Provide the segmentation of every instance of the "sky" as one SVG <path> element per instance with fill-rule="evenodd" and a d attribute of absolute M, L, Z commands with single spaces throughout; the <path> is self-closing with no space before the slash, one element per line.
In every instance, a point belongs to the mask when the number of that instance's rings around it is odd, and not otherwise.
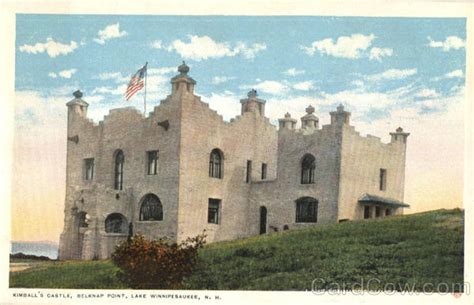
<path fill-rule="evenodd" d="M 329 123 L 329 113 L 342 103 L 352 114 L 351 122 L 362 135 L 371 134 L 389 142 L 389 134 L 399 126 L 411 134 L 408 140 L 406 172 L 405 201 L 411 205 L 407 213 L 443 208 L 462 207 L 466 54 L 466 20 L 462 18 L 387 18 L 352 17 L 184 16 L 63 15 L 18 14 L 16 23 L 15 68 L 15 122 L 12 194 L 12 240 L 32 241 L 58 241 L 63 226 L 65 187 L 66 133 L 66 103 L 73 98 L 72 93 L 79 88 L 84 94 L 83 99 L 89 103 L 89 117 L 98 123 L 110 109 L 131 106 L 143 110 L 143 92 L 139 92 L 129 101 L 125 101 L 124 93 L 131 76 L 148 61 L 147 94 L 147 109 L 151 110 L 170 93 L 170 78 L 177 74 L 177 66 L 184 61 L 191 67 L 189 74 L 198 82 L 194 92 L 228 120 L 240 113 L 240 101 L 252 87 L 257 90 L 260 98 L 267 100 L 266 114 L 274 124 L 287 112 L 297 119 L 304 115 L 306 106 L 312 105 L 322 124 Z"/>

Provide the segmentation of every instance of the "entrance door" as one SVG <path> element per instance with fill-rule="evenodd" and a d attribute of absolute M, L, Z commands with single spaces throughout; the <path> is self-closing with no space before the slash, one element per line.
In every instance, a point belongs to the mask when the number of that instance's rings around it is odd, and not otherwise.
<path fill-rule="evenodd" d="M 267 211 L 266 207 L 262 206 L 260 208 L 260 234 L 264 234 L 266 233 L 267 221 Z"/>

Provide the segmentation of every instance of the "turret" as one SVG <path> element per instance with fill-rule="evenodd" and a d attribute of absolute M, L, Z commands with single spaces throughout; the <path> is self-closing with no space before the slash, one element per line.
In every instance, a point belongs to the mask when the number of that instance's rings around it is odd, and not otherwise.
<path fill-rule="evenodd" d="M 341 103 L 334 112 L 330 112 L 331 120 L 331 125 L 338 125 L 340 126 L 345 125 L 349 125 L 350 121 L 350 117 L 351 113 L 344 110 L 344 107 Z"/>
<path fill-rule="evenodd" d="M 403 128 L 399 127 L 398 127 L 395 132 L 390 133 L 391 137 L 391 143 L 400 142 L 404 144 L 408 143 L 407 142 L 407 139 L 410 134 L 410 133 L 403 132 Z"/>
<path fill-rule="evenodd" d="M 75 117 L 79 117 L 86 118 L 87 116 L 87 109 L 89 105 L 88 103 L 83 100 L 82 99 L 83 94 L 79 89 L 72 94 L 75 98 L 67 103 L 66 105 L 68 108 L 68 120 L 70 120 L 74 118 Z"/>
<path fill-rule="evenodd" d="M 309 105 L 306 109 L 306 112 L 307 114 L 301 118 L 302 128 L 305 129 L 318 129 L 319 125 L 319 118 L 314 115 L 315 108 L 313 106 Z"/>
<path fill-rule="evenodd" d="M 287 112 L 284 117 L 278 120 L 279 122 L 279 126 L 280 130 L 284 129 L 288 129 L 292 130 L 295 129 L 296 124 L 297 120 L 292 118 L 291 117 L 290 113 Z"/>
<path fill-rule="evenodd" d="M 181 64 L 178 68 L 178 72 L 181 73 L 177 75 L 171 79 L 172 89 L 172 94 L 187 92 L 193 94 L 194 92 L 194 87 L 196 83 L 196 81 L 187 75 L 190 69 L 185 63 L 183 60 L 182 66 Z"/>
<path fill-rule="evenodd" d="M 240 100 L 241 104 L 241 112 L 242 116 L 245 112 L 254 112 L 260 115 L 260 116 L 264 116 L 265 114 L 265 105 L 266 101 L 262 99 L 257 98 L 257 91 L 253 89 L 247 93 L 248 98 L 246 99 L 242 99 Z"/>

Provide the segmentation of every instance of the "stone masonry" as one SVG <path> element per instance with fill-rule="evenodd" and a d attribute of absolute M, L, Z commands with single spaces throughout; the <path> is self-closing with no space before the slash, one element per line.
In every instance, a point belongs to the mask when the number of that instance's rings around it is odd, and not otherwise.
<path fill-rule="evenodd" d="M 111 110 L 104 120 L 96 124 L 87 118 L 88 103 L 83 100 L 81 91 L 74 92 L 74 99 L 67 103 L 68 116 L 67 168 L 64 228 L 60 238 L 59 259 L 102 259 L 110 257 L 116 244 L 124 240 L 132 233 L 141 233 L 150 238 L 166 238 L 175 243 L 206 230 L 208 242 L 227 240 L 314 225 L 402 214 L 407 204 L 403 203 L 407 133 L 400 128 L 391 134 L 391 141 L 387 144 L 372 136 L 362 137 L 350 124 L 350 113 L 341 105 L 331 114 L 331 124 L 320 126 L 312 105 L 306 109 L 307 114 L 301 118 L 301 128 L 296 128 L 296 120 L 288 113 L 280 120 L 278 130 L 265 115 L 265 100 L 258 98 L 255 89 L 249 92 L 247 98 L 241 100 L 242 114 L 227 122 L 194 94 L 195 81 L 188 76 L 189 68 L 183 63 L 178 69 L 179 74 L 171 79 L 172 93 L 146 117 L 132 107 Z"/>

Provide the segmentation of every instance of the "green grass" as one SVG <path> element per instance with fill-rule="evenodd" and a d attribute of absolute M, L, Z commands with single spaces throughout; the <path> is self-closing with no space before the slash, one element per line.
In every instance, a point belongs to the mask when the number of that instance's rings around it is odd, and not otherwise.
<path fill-rule="evenodd" d="M 348 222 L 343 223 L 282 232 L 233 241 L 210 244 L 200 251 L 199 261 L 192 276 L 184 281 L 186 289 L 278 290 L 311 290 L 313 279 L 318 279 L 316 287 L 321 289 L 342 288 L 350 288 L 353 283 L 363 283 L 363 287 L 371 289 L 384 289 L 386 284 L 391 283 L 399 290 L 421 290 L 424 283 L 434 284 L 425 288 L 436 291 L 439 283 L 447 283 L 450 291 L 460 290 L 452 285 L 463 283 L 463 211 L 456 210 L 440 210 L 404 216 L 398 216 L 382 219 Z M 125 288 L 115 277 L 116 267 L 109 261 L 96 261 L 92 262 L 54 262 L 10 275 L 10 287 L 93 288 Z"/>

